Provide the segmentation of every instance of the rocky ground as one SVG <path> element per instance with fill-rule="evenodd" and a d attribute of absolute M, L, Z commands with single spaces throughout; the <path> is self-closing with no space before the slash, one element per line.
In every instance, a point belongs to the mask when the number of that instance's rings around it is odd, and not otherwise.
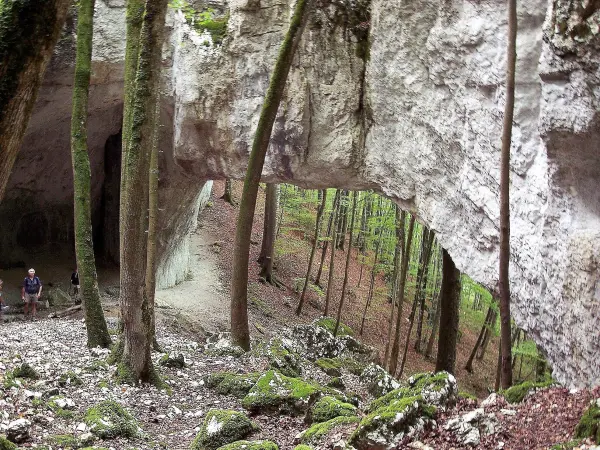
<path fill-rule="evenodd" d="M 281 331 L 269 341 L 255 341 L 252 352 L 241 356 L 239 350 L 229 345 L 225 335 L 188 336 L 166 327 L 159 329 L 159 339 L 165 353 L 154 353 L 153 358 L 165 383 L 165 389 L 146 386 L 136 387 L 119 384 L 115 377 L 115 367 L 107 363 L 108 351 L 85 348 L 85 330 L 81 320 L 43 320 L 35 322 L 14 321 L 0 326 L 0 431 L 19 443 L 19 448 L 67 449 L 94 445 L 117 450 L 136 449 L 214 449 L 239 439 L 268 440 L 285 450 L 304 443 L 315 449 L 344 448 L 348 442 L 356 449 L 408 448 L 435 449 L 479 448 L 486 449 L 545 449 L 571 440 L 576 426 L 589 404 L 600 396 L 600 391 L 570 391 L 560 388 L 547 388 L 527 395 L 528 389 L 515 390 L 505 396 L 515 401 L 525 396 L 521 403 L 509 404 L 503 397 L 494 395 L 482 402 L 460 398 L 454 377 L 444 375 L 411 378 L 402 386 L 369 361 L 377 356 L 375 350 L 349 337 L 333 338 L 328 321 Z M 592 448 L 591 441 L 580 441 L 570 446 L 553 448 Z M 255 450 L 277 448 L 264 443 Z M 0 449 L 11 448 L 0 439 Z M 109 410 L 97 409 L 99 405 L 110 405 Z"/>

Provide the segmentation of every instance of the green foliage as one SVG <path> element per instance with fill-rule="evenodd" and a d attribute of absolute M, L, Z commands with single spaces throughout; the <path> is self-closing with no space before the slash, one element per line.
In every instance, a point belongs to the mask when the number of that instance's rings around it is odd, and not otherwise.
<path fill-rule="evenodd" d="M 181 10 L 188 23 L 200 34 L 207 32 L 211 35 L 212 41 L 214 46 L 221 45 L 227 34 L 227 27 L 229 18 L 229 14 L 222 15 L 212 8 L 206 8 L 200 11 L 196 11 L 191 5 L 184 0 L 172 0 L 169 6 L 174 9 Z"/>
<path fill-rule="evenodd" d="M 568 442 L 554 445 L 549 449 L 551 450 L 572 450 L 580 446 L 581 442 L 580 438 L 575 440 L 572 440 Z"/>
<path fill-rule="evenodd" d="M 338 427 L 357 423 L 361 420 L 357 417 L 340 416 L 328 421 L 314 424 L 300 435 L 300 441 L 305 444 L 318 444 L 321 439 L 322 439 Z"/>
<path fill-rule="evenodd" d="M 600 444 L 600 401 L 594 401 L 588 409 L 584 413 L 575 429 L 575 437 L 580 439 L 591 438 L 596 444 Z"/>
<path fill-rule="evenodd" d="M 208 411 L 202 426 L 190 448 L 192 450 L 215 450 L 225 445 L 233 443 L 247 436 L 259 428 L 244 414 L 236 411 L 228 410 L 215 410 Z"/>
<path fill-rule="evenodd" d="M 538 383 L 527 381 L 522 383 L 511 387 L 502 393 L 506 400 L 510 403 L 520 403 L 526 396 L 529 392 L 535 389 L 541 389 L 549 387 L 553 384 L 552 380 Z"/>
<path fill-rule="evenodd" d="M 207 377 L 206 383 L 207 387 L 213 389 L 218 393 L 222 395 L 232 395 L 239 398 L 245 397 L 261 375 L 259 373 L 237 374 L 226 372 L 216 372 Z"/>
<path fill-rule="evenodd" d="M 331 396 L 325 396 L 315 403 L 311 409 L 313 422 L 325 422 L 337 417 L 344 416 L 356 416 L 357 408 L 353 405 L 341 401 Z"/>
<path fill-rule="evenodd" d="M 105 400 L 92 407 L 88 408 L 85 414 L 84 421 L 92 433 L 102 439 L 109 439 L 119 437 L 133 438 L 139 435 L 139 427 L 136 420 L 128 411 L 115 401 L 111 400 Z"/>
<path fill-rule="evenodd" d="M 0 435 L 0 450 L 17 450 L 18 448 L 15 444 L 11 442 L 4 436 Z"/>
<path fill-rule="evenodd" d="M 217 450 L 278 450 L 279 448 L 276 444 L 270 441 L 262 440 L 264 441 L 238 441 L 221 447 Z"/>

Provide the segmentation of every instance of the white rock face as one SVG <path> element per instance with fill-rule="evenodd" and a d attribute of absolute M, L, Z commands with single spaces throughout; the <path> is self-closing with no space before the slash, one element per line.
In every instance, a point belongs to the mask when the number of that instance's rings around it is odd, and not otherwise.
<path fill-rule="evenodd" d="M 310 188 L 335 187 L 378 190 L 393 199 L 434 230 L 460 270 L 491 289 L 497 286 L 499 230 L 498 184 L 505 73 L 506 10 L 505 3 L 452 0 L 444 2 L 371 0 L 369 19 L 366 0 L 317 0 L 292 70 L 274 131 L 263 175 L 265 181 L 291 182 Z M 559 381 L 574 387 L 600 384 L 598 317 L 600 313 L 600 151 L 599 11 L 587 18 L 579 0 L 533 0 L 520 2 L 516 102 L 511 159 L 511 263 L 512 311 L 516 320 L 544 349 Z M 178 12 L 170 11 L 168 22 L 170 36 L 165 57 L 167 98 L 163 106 L 163 199 L 171 198 L 163 218 L 163 258 L 177 261 L 186 251 L 184 243 L 203 182 L 211 178 L 242 178 L 271 68 L 291 14 L 290 0 L 230 0 L 228 35 L 222 46 L 212 46 L 209 34 L 198 35 Z M 97 24 L 95 47 L 95 83 L 91 103 L 97 116 L 112 118 L 120 106 L 119 69 L 123 53 L 124 21 L 115 2 L 98 1 Z M 118 131 L 118 121 L 108 121 L 113 129 L 99 134 L 99 142 Z M 68 145 L 68 136 L 53 143 Z M 174 262 L 166 267 L 179 268 L 186 265 Z M 46 90 L 40 96 L 47 99 L 52 95 Z M 175 277 L 167 268 L 165 278 Z"/>

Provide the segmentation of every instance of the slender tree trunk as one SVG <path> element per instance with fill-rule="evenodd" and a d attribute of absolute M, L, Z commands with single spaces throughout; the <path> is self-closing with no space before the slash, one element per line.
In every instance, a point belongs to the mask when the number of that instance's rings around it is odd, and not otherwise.
<path fill-rule="evenodd" d="M 436 365 L 436 372 L 444 370 L 450 373 L 454 373 L 455 369 L 457 336 L 458 334 L 459 312 L 460 297 L 461 285 L 460 274 L 448 252 L 443 248 L 443 273 L 441 293 L 441 303 L 440 332 L 438 342 L 438 349 Z"/>
<path fill-rule="evenodd" d="M 388 332 L 384 360 L 384 365 L 387 363 L 391 346 L 391 342 L 394 322 L 393 321 L 395 308 L 398 296 L 397 288 L 398 288 L 401 264 L 404 247 L 405 215 L 402 214 L 398 205 L 395 205 L 395 222 L 396 244 L 394 255 L 394 265 L 392 289 L 392 297 L 390 317 L 388 327 Z"/>
<path fill-rule="evenodd" d="M 506 84 L 506 98 L 503 127 L 500 176 L 500 258 L 499 281 L 502 354 L 502 374 L 501 381 L 503 389 L 509 388 L 512 384 L 511 350 L 510 343 L 510 296 L 509 273 L 510 245 L 510 204 L 509 197 L 510 175 L 510 153 L 514 107 L 515 85 L 516 49 L 517 25 L 517 0 L 508 0 L 508 30 Z"/>
<path fill-rule="evenodd" d="M 233 198 L 233 194 L 232 191 L 233 189 L 232 184 L 233 184 L 232 180 L 228 178 L 225 182 L 224 195 L 223 193 L 222 199 L 226 202 L 233 206 L 235 206 L 235 202 Z"/>
<path fill-rule="evenodd" d="M 411 215 L 407 237 L 407 241 L 404 248 L 403 254 L 403 258 L 397 297 L 398 299 L 398 310 L 396 320 L 396 328 L 394 340 L 390 356 L 388 373 L 395 374 L 397 369 L 398 363 L 401 334 L 401 323 L 404 299 L 405 295 L 405 288 L 412 245 L 414 230 L 415 218 Z M 402 221 L 404 224 L 405 220 L 403 217 Z"/>
<path fill-rule="evenodd" d="M 284 219 L 284 212 L 286 207 L 288 194 L 288 190 L 285 184 L 281 185 L 283 191 L 284 192 L 280 193 L 281 197 L 279 207 L 279 217 L 277 221 L 277 228 L 275 238 L 277 239 L 279 235 L 281 227 L 283 223 Z"/>
<path fill-rule="evenodd" d="M 521 331 L 518 327 L 516 330 L 516 340 L 513 346 L 514 347 L 518 347 L 520 342 L 521 335 Z M 512 361 L 511 370 L 514 372 L 516 366 L 517 356 L 513 356 Z"/>
<path fill-rule="evenodd" d="M 317 212 L 314 239 L 309 259 L 308 264 L 306 275 L 302 292 L 300 298 L 298 306 L 296 310 L 296 314 L 298 317 L 301 313 L 303 306 L 311 272 L 315 254 L 319 239 L 319 234 L 323 215 L 326 207 L 327 195 L 327 190 L 323 189 L 321 196 L 321 204 Z"/>
<path fill-rule="evenodd" d="M 492 316 L 493 308 L 490 306 L 489 308 L 476 343 L 473 349 L 465 366 L 465 370 L 472 374 L 473 369 L 472 367 L 473 361 L 480 346 L 483 340 L 484 335 L 486 331 Z"/>
<path fill-rule="evenodd" d="M 328 317 L 330 301 L 332 292 L 334 288 L 335 262 L 335 255 L 336 245 L 335 245 L 337 233 L 337 225 L 339 221 L 339 212 L 341 208 L 341 194 L 340 194 L 338 203 L 333 213 L 333 219 L 332 234 L 331 245 L 330 260 L 328 277 L 328 281 L 326 293 L 324 315 Z M 337 193 L 340 193 L 339 189 Z"/>
<path fill-rule="evenodd" d="M 80 0 L 78 5 L 77 50 L 73 94 L 73 107 L 71 127 L 71 152 L 73 168 L 74 190 L 75 246 L 77 262 L 81 286 L 81 292 L 87 332 L 87 345 L 92 348 L 97 346 L 108 348 L 112 343 L 103 313 L 98 286 L 94 251 L 92 239 L 91 202 L 91 173 L 87 142 L 87 124 L 89 89 L 91 70 L 93 28 L 94 0 Z"/>
<path fill-rule="evenodd" d="M 323 245 L 319 267 L 315 279 L 315 285 L 320 286 L 320 281 L 329 243 L 331 236 L 333 224 L 334 216 L 334 211 L 336 210 L 340 200 L 340 191 L 336 190 L 333 202 L 331 215 L 329 216 L 328 223 L 326 238 Z"/>
<path fill-rule="evenodd" d="M 156 382 L 157 378 L 151 361 L 152 327 L 151 310 L 147 296 L 145 275 L 148 240 L 146 234 L 146 214 L 149 200 L 148 191 L 150 159 L 151 148 L 153 144 L 158 99 L 161 68 L 161 55 L 167 0 L 148 0 L 141 29 L 138 62 L 134 91 L 125 107 L 124 116 L 131 118 L 128 122 L 130 128 L 123 133 L 127 147 L 123 155 L 123 170 L 126 175 L 125 194 L 122 202 L 120 227 L 122 235 L 121 260 L 121 289 L 120 293 L 121 313 L 124 325 L 123 336 L 124 341 L 122 361 L 119 367 L 119 374 L 121 378 L 130 382 Z M 132 112 L 126 109 L 133 108 Z"/>
<path fill-rule="evenodd" d="M 441 294 L 439 291 L 436 295 L 436 307 L 431 333 L 428 342 L 425 354 L 426 358 L 430 358 L 432 354 L 435 341 L 436 336 L 437 337 L 439 328 L 441 309 Z"/>
<path fill-rule="evenodd" d="M 260 261 L 261 267 L 260 277 L 264 278 L 267 283 L 274 284 L 273 273 L 273 263 L 275 239 L 275 234 L 277 211 L 277 185 L 273 183 L 268 183 L 266 190 L 264 228 Z"/>
<path fill-rule="evenodd" d="M 484 356 L 485 356 L 486 350 L 492 334 L 492 331 L 495 327 L 497 316 L 497 312 L 494 308 L 492 314 L 489 325 L 486 329 L 484 335 L 482 343 L 480 347 L 476 356 L 476 360 L 483 360 Z"/>
<path fill-rule="evenodd" d="M 360 336 L 363 335 L 367 312 L 372 300 L 373 295 L 374 291 L 374 285 L 377 272 L 377 265 L 381 246 L 383 231 L 382 227 L 379 230 L 379 236 L 376 244 L 373 264 L 371 270 L 371 275 L 370 280 L 369 289 L 365 306 L 362 317 L 360 331 Z"/>
<path fill-rule="evenodd" d="M 348 201 L 349 192 L 345 190 L 341 193 L 342 199 L 338 223 L 337 239 L 336 248 L 340 250 L 344 250 L 345 238 L 347 227 Z"/>
<path fill-rule="evenodd" d="M 299 43 L 306 20 L 307 12 L 311 5 L 311 0 L 297 0 L 289 29 L 280 50 L 271 78 L 254 139 L 248 165 L 237 222 L 234 250 L 234 267 L 231 286 L 231 325 L 233 342 L 248 351 L 250 347 L 250 340 L 247 307 L 248 261 L 253 218 L 256 204 L 257 192 L 273 126 L 285 87 L 288 75 L 296 49 Z"/>
<path fill-rule="evenodd" d="M 501 385 L 502 363 L 502 347 L 501 342 L 499 342 L 498 353 L 497 364 L 496 377 L 494 391 L 497 392 L 499 391 Z"/>
<path fill-rule="evenodd" d="M 0 202 L 3 200 L 7 184 L 27 127 L 44 73 L 62 29 L 71 0 L 7 0 L 0 3 Z"/>
<path fill-rule="evenodd" d="M 423 323 L 427 282 L 431 252 L 432 247 L 435 234 L 432 230 L 429 230 L 428 237 L 428 241 L 426 244 L 426 249 L 423 263 L 424 267 L 419 285 L 418 286 L 419 309 L 419 313 L 417 321 L 417 331 L 414 348 L 417 353 L 421 353 L 421 346 Z"/>
<path fill-rule="evenodd" d="M 338 331 L 341 319 L 341 315 L 343 308 L 346 294 L 346 290 L 348 281 L 348 275 L 352 249 L 353 232 L 355 220 L 356 209 L 357 195 L 356 190 L 353 194 L 352 207 L 350 227 L 349 242 L 345 265 L 344 276 L 342 287 L 341 297 L 338 309 L 336 320 L 336 324 L 334 330 L 334 336 L 337 336 Z"/>

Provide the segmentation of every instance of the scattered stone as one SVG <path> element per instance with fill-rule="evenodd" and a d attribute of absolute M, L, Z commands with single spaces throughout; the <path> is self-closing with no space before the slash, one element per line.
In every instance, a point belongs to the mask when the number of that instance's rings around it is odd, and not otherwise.
<path fill-rule="evenodd" d="M 458 398 L 458 388 L 456 378 L 448 372 L 443 371 L 436 373 L 422 373 L 411 376 L 408 380 L 408 384 L 410 388 L 418 390 L 426 403 L 443 408 L 454 405 Z"/>
<path fill-rule="evenodd" d="M 508 416 L 513 416 L 517 414 L 517 411 L 510 409 L 502 409 L 500 410 L 501 414 Z"/>
<path fill-rule="evenodd" d="M 317 401 L 310 410 L 307 418 L 309 422 L 325 422 L 334 418 L 342 416 L 348 416 L 346 417 L 356 416 L 357 412 L 357 409 L 353 404 L 345 403 L 331 396 L 325 396 Z"/>
<path fill-rule="evenodd" d="M 30 435 L 31 423 L 29 420 L 22 418 L 16 420 L 9 423 L 6 432 L 7 439 L 12 442 L 19 444 L 24 442 L 29 439 Z"/>
<path fill-rule="evenodd" d="M 244 414 L 236 411 L 220 410 L 209 410 L 204 421 L 204 422 L 190 448 L 192 450 L 215 450 L 221 447 L 235 442 L 245 438 L 252 432 L 257 430 L 257 426 Z"/>
<path fill-rule="evenodd" d="M 205 346 L 205 353 L 209 356 L 221 357 L 228 356 L 238 357 L 242 356 L 245 352 L 241 347 L 234 345 L 231 341 L 231 333 L 223 332 L 208 336 Z"/>
<path fill-rule="evenodd" d="M 44 290 L 45 294 L 50 306 L 55 306 L 55 307 L 72 305 L 73 301 L 68 293 L 57 287 L 53 287 L 47 290 Z"/>
<path fill-rule="evenodd" d="M 59 389 L 55 387 L 56 388 L 51 388 L 42 393 L 42 398 L 46 398 L 47 399 L 56 396 L 60 394 L 60 390 Z"/>
<path fill-rule="evenodd" d="M 238 441 L 221 447 L 217 450 L 279 450 L 279 447 L 275 443 L 270 441 L 263 440 L 261 441 Z"/>
<path fill-rule="evenodd" d="M 283 412 L 293 414 L 301 414 L 306 412 L 316 397 L 323 389 L 319 386 L 302 380 L 297 378 L 286 377 L 278 372 L 271 370 L 261 376 L 248 394 L 242 401 L 242 406 L 251 411 L 265 413 Z"/>
<path fill-rule="evenodd" d="M 445 429 L 453 432 L 456 436 L 458 441 L 464 445 L 469 446 L 475 446 L 479 445 L 480 437 L 498 432 L 499 423 L 493 414 L 486 414 L 484 408 L 478 408 L 463 415 L 449 420 L 445 426 Z"/>
<path fill-rule="evenodd" d="M 335 337 L 326 329 L 313 324 L 311 325 L 301 325 L 294 327 L 291 333 L 291 337 L 289 340 L 295 351 L 308 360 L 314 361 L 320 358 L 334 358 L 340 356 L 345 348 L 344 343 Z"/>
<path fill-rule="evenodd" d="M 182 369 L 186 367 L 184 355 L 180 354 L 176 356 L 170 356 L 169 354 L 165 354 L 160 358 L 159 363 L 162 366 L 172 368 Z"/>
<path fill-rule="evenodd" d="M 313 445 L 319 448 L 319 446 L 326 438 L 342 428 L 346 428 L 348 427 L 352 428 L 361 420 L 355 416 L 354 417 L 340 416 L 325 422 L 317 423 L 313 424 L 310 428 L 301 433 L 297 438 L 301 443 Z"/>
<path fill-rule="evenodd" d="M 119 437 L 135 437 L 140 433 L 140 429 L 135 419 L 123 406 L 112 400 L 105 400 L 90 408 L 86 411 L 84 421 L 89 428 L 90 432 L 102 439 L 109 439 Z"/>
<path fill-rule="evenodd" d="M 380 366 L 375 364 L 370 364 L 362 373 L 360 376 L 360 381 L 366 385 L 368 390 L 373 396 L 380 397 L 400 387 L 400 384 Z"/>
<path fill-rule="evenodd" d="M 83 384 L 82 380 L 76 373 L 72 371 L 68 371 L 62 375 L 61 376 L 58 381 L 58 384 L 63 387 L 71 385 L 74 386 L 79 386 Z"/>
<path fill-rule="evenodd" d="M 239 398 L 245 397 L 258 380 L 261 375 L 257 373 L 241 374 L 236 374 L 229 372 L 217 372 L 208 376 L 205 382 L 207 387 L 214 390 L 221 395 L 232 395 Z"/>
<path fill-rule="evenodd" d="M 498 396 L 496 393 L 492 393 L 485 399 L 481 402 L 481 406 L 485 408 L 487 407 L 491 407 L 496 405 L 498 401 Z"/>
<path fill-rule="evenodd" d="M 60 397 L 52 399 L 52 403 L 58 408 L 66 410 L 71 410 L 75 409 L 75 404 L 73 400 L 69 398 L 63 398 Z"/>
<path fill-rule="evenodd" d="M 32 379 L 35 380 L 39 379 L 39 374 L 27 363 L 23 363 L 13 371 L 13 376 L 16 378 Z"/>

